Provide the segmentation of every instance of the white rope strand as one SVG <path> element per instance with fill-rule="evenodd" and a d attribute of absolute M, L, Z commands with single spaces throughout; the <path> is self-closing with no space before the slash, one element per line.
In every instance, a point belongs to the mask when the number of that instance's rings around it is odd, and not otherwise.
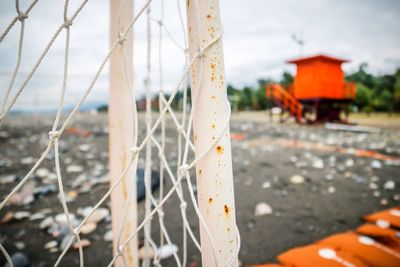
<path fill-rule="evenodd" d="M 70 26 L 74 20 L 76 18 L 88 1 L 89 0 L 84 0 L 74 13 L 70 19 L 67 23 L 63 22 L 58 28 L 43 51 L 34 65 L 34 66 L 28 75 L 28 76 L 21 85 L 12 99 L 11 102 L 6 109 L 6 110 L 1 113 L 0 118 L 0 122 L 1 124 L 4 118 L 10 111 L 16 102 L 18 98 L 35 73 L 37 69 L 38 68 L 52 46 L 54 42 L 63 29 Z"/>
<path fill-rule="evenodd" d="M 24 19 L 22 20 L 21 21 L 21 25 L 20 29 L 18 49 L 16 65 L 12 74 L 12 76 L 7 89 L 1 105 L 0 112 L 0 114 L 3 113 L 5 107 L 12 89 L 19 70 L 20 65 L 21 63 L 23 46 L 25 27 L 25 19 Z"/>
<path fill-rule="evenodd" d="M 7 262 L 10 267 L 14 267 L 14 265 L 13 265 L 11 257 L 9 255 L 6 250 L 0 242 L 0 249 L 3 254 L 5 257 Z"/>
<path fill-rule="evenodd" d="M 16 22 L 22 18 L 20 15 L 22 14 L 19 9 L 19 0 L 16 0 L 15 5 L 16 5 L 17 15 L 17 16 L 13 18 L 13 19 L 3 32 L 0 37 L 0 44 L 12 28 Z M 34 0 L 23 14 L 27 17 L 32 9 L 36 4 L 39 0 Z"/>

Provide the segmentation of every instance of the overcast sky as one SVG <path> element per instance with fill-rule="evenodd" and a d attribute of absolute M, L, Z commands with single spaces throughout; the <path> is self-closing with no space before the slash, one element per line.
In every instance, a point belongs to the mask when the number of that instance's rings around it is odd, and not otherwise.
<path fill-rule="evenodd" d="M 352 71 L 357 69 L 360 63 L 367 62 L 371 72 L 378 74 L 390 73 L 400 66 L 400 1 L 395 0 L 249 0 L 220 0 L 224 31 L 224 43 L 226 71 L 228 82 L 236 86 L 254 85 L 259 78 L 273 78 L 278 79 L 284 70 L 295 72 L 293 67 L 284 62 L 301 54 L 301 50 L 291 36 L 296 35 L 301 37 L 305 43 L 302 55 L 309 55 L 323 53 L 352 60 L 344 66 L 345 71 Z M 109 0 L 90 0 L 74 23 L 71 30 L 70 75 L 67 92 L 67 103 L 72 104 L 81 96 L 108 50 L 109 14 Z M 32 10 L 26 22 L 24 50 L 20 71 L 14 90 L 20 85 L 62 21 L 63 1 L 47 0 L 40 0 Z M 17 109 L 30 108 L 38 105 L 44 108 L 52 107 L 60 95 L 65 36 L 64 32 L 59 36 L 32 80 L 26 88 L 16 106 Z M 17 23 L 0 45 L 0 95 L 2 96 L 8 85 L 16 60 L 20 24 Z M 164 75 L 166 90 L 171 90 L 183 70 L 183 54 L 164 35 L 163 54 Z M 143 17 L 135 27 L 135 86 L 138 93 L 143 92 L 143 81 L 145 73 L 146 55 L 145 22 Z M 165 0 L 165 23 L 172 35 L 183 45 L 183 37 L 177 14 L 176 0 Z M 14 0 L 0 1 L 0 33 L 4 30 L 15 15 Z M 106 102 L 108 87 L 107 69 L 90 95 L 88 102 Z M 153 80 L 156 85 L 158 78 L 158 60 L 157 56 L 158 30 L 157 24 L 153 24 Z M 159 17 L 160 0 L 153 0 L 152 17 Z M 70 15 L 81 1 L 71 0 Z M 21 0 L 21 4 L 23 11 L 31 0 Z M 144 3 L 140 0 L 136 2 L 136 11 Z"/>

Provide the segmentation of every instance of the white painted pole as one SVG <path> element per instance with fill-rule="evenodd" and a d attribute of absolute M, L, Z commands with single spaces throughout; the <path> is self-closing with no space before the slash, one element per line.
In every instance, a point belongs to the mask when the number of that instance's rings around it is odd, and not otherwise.
<path fill-rule="evenodd" d="M 206 50 L 203 56 L 203 65 L 198 60 L 193 66 L 191 76 L 192 100 L 195 106 L 193 121 L 195 148 L 196 155 L 199 155 L 218 139 L 219 135 L 223 131 L 223 136 L 210 153 L 197 163 L 196 168 L 199 207 L 202 214 L 214 240 L 218 266 L 226 266 L 235 254 L 237 248 L 235 211 L 233 181 L 230 136 L 229 127 L 225 128 L 230 111 L 226 88 L 222 44 L 221 39 L 210 48 Z M 201 1 L 197 0 L 189 0 L 187 4 L 189 43 L 189 52 L 192 57 L 199 49 L 204 47 L 220 36 L 222 29 L 218 0 Z M 212 247 L 204 227 L 200 227 L 202 262 L 202 266 L 214 266 Z M 237 266 L 237 259 L 235 259 L 232 266 Z M 194 91 L 199 88 L 200 92 Z"/>
<path fill-rule="evenodd" d="M 128 165 L 131 158 L 129 149 L 135 145 L 133 137 L 136 131 L 133 118 L 134 118 L 132 101 L 132 97 L 129 92 L 129 87 L 126 79 L 133 80 L 133 35 L 132 30 L 126 35 L 124 43 L 126 59 L 126 72 L 128 77 L 125 76 L 124 61 L 124 53 L 121 45 L 113 52 L 110 61 L 109 119 L 109 142 L 110 174 L 111 184 L 114 184 Z M 134 232 L 137 226 L 137 215 L 136 182 L 133 163 L 125 177 L 123 177 L 121 184 L 115 189 L 111 195 L 111 207 L 113 239 L 113 252 L 116 256 L 118 252 L 118 238 L 123 219 L 124 209 L 126 202 L 129 201 L 126 220 L 122 229 L 121 244 L 127 239 L 130 233 Z M 118 32 L 124 32 L 128 26 L 129 20 L 133 18 L 133 0 L 110 0 L 110 43 L 113 44 L 118 38 Z M 138 267 L 137 247 L 137 238 L 135 238 L 124 248 L 123 253 L 124 257 L 128 266 Z M 116 261 L 114 266 L 119 267 L 126 266 L 121 257 Z M 121 1 L 124 5 L 121 11 L 120 24 L 118 25 Z M 128 192 L 130 188 L 132 195 L 128 200 Z"/>

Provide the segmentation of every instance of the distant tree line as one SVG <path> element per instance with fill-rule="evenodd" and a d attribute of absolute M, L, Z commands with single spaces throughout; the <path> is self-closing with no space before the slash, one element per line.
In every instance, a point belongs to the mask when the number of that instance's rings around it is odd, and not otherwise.
<path fill-rule="evenodd" d="M 353 107 L 357 110 L 365 112 L 400 112 L 400 69 L 397 69 L 393 74 L 375 75 L 368 73 L 366 64 L 361 64 L 358 70 L 345 76 L 347 81 L 356 83 L 357 89 L 356 98 L 354 102 Z M 263 110 L 268 108 L 273 104 L 265 97 L 265 85 L 268 83 L 278 83 L 285 87 L 287 87 L 293 83 L 293 76 L 288 72 L 284 72 L 280 80 L 266 80 L 260 79 L 255 87 L 247 86 L 240 88 L 236 88 L 228 84 L 228 94 L 234 109 L 239 110 Z"/>
<path fill-rule="evenodd" d="M 346 80 L 357 83 L 357 91 L 354 105 L 358 107 L 360 111 L 371 112 L 375 111 L 396 112 L 400 112 L 400 69 L 397 69 L 395 73 L 375 76 L 367 72 L 367 64 L 360 64 L 358 71 L 347 75 Z"/>

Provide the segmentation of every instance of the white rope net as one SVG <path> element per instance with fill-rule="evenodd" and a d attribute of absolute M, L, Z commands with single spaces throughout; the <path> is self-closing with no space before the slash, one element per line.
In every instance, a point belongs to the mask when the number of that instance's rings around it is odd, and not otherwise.
<path fill-rule="evenodd" d="M 189 57 L 185 23 L 181 8 L 182 3 L 178 0 L 176 7 L 183 34 L 184 44 L 177 41 L 165 24 L 164 4 L 162 0 L 154 1 L 149 0 L 139 7 L 135 16 L 131 18 L 127 28 L 118 28 L 119 36 L 103 59 L 71 112 L 63 114 L 65 98 L 67 92 L 70 54 L 70 37 L 73 33 L 75 21 L 87 4 L 89 0 L 82 0 L 75 10 L 69 9 L 69 1 L 65 0 L 61 22 L 36 61 L 21 83 L 16 87 L 16 79 L 21 77 L 20 68 L 26 46 L 24 46 L 25 28 L 30 13 L 37 5 L 40 0 L 34 0 L 22 11 L 19 0 L 15 0 L 15 16 L 5 27 L 0 38 L 0 49 L 7 43 L 8 33 L 14 28 L 19 27 L 18 45 L 16 62 L 1 101 L 0 126 L 7 120 L 12 120 L 13 116 L 8 116 L 24 91 L 29 90 L 29 85 L 37 70 L 56 41 L 63 40 L 64 44 L 63 72 L 62 83 L 57 110 L 52 127 L 48 131 L 49 139 L 46 147 L 39 158 L 14 188 L 10 188 L 9 193 L 1 198 L 0 211 L 7 207 L 11 198 L 21 190 L 48 157 L 49 153 L 54 152 L 54 165 L 57 178 L 59 198 L 71 238 L 59 255 L 53 266 L 60 265 L 73 244 L 77 244 L 79 251 L 79 266 L 85 266 L 84 251 L 81 236 L 81 229 L 97 209 L 104 205 L 112 193 L 116 189 L 132 167 L 136 173 L 140 157 L 144 155 L 144 180 L 146 192 L 144 217 L 135 230 L 125 240 L 122 235 L 127 219 L 128 201 L 126 201 L 123 214 L 120 214 L 122 223 L 119 232 L 113 234 L 117 241 L 117 252 L 106 266 L 113 266 L 117 260 L 122 261 L 123 265 L 129 266 L 124 249 L 143 229 L 145 251 L 154 251 L 154 257 L 143 257 L 142 266 L 161 266 L 160 249 L 165 243 L 171 245 L 175 242 L 173 236 L 169 233 L 164 221 L 168 219 L 168 214 L 164 214 L 163 206 L 172 196 L 176 196 L 181 204 L 175 208 L 180 209 L 183 239 L 181 248 L 172 252 L 177 267 L 188 265 L 187 246 L 190 239 L 200 252 L 201 247 L 197 231 L 188 221 L 187 213 L 188 201 L 198 217 L 200 225 L 204 228 L 213 249 L 212 254 L 214 265 L 218 266 L 214 239 L 200 212 L 191 178 L 191 171 L 199 161 L 209 153 L 226 133 L 229 126 L 229 112 L 222 130 L 202 153 L 193 154 L 195 147 L 192 140 L 193 114 L 197 103 L 189 103 L 187 92 L 188 75 L 194 64 L 202 64 L 203 53 L 219 42 L 222 35 L 222 29 L 211 42 L 202 44 L 193 55 Z M 96 83 L 105 69 L 112 54 L 118 47 L 122 47 L 124 54 L 123 64 L 125 81 L 130 91 L 133 111 L 133 119 L 136 129 L 133 138 L 134 146 L 130 148 L 131 156 L 122 174 L 114 179 L 109 189 L 93 204 L 91 209 L 77 226 L 72 223 L 64 187 L 65 181 L 69 178 L 62 175 L 60 157 L 60 141 L 82 105 L 95 88 Z M 138 129 L 139 116 L 136 105 L 137 93 L 128 74 L 126 50 L 126 37 L 140 19 L 145 20 L 147 37 L 146 102 L 145 125 L 146 130 L 144 136 L 139 136 Z M 173 88 L 165 88 L 162 43 L 166 38 L 180 49 L 186 63 L 178 80 Z M 173 122 L 177 137 L 176 150 L 177 158 L 173 165 L 169 157 L 170 151 L 166 151 L 166 120 L 168 116 Z M 158 196 L 153 195 L 151 188 L 152 172 L 156 167 L 159 171 L 160 181 Z M 183 96 L 181 110 L 173 110 L 171 105 L 180 90 Z M 159 59 L 156 74 L 152 73 L 151 58 L 153 49 L 158 53 Z M 239 249 L 240 239 L 237 231 L 237 249 L 226 262 L 229 267 L 236 261 Z M 152 111 L 152 95 L 158 93 L 159 112 Z M 0 242 L 0 249 L 9 265 L 13 266 L 11 256 Z M 158 224 L 160 235 L 155 238 L 152 234 L 152 224 Z M 154 15 L 151 11 L 151 5 L 159 5 L 160 14 Z M 154 44 L 152 39 L 153 31 L 158 35 L 158 43 Z M 158 74 L 158 84 L 152 84 L 152 78 Z M 171 187 L 165 188 L 164 180 L 169 180 Z M 120 12 L 124 9 L 125 1 L 121 1 Z M 128 193 L 128 199 L 132 198 L 132 189 Z M 200 25 L 199 15 L 196 24 Z M 193 5 L 199 6 L 196 0 Z M 200 88 L 201 83 L 197 83 L 198 89 Z M 158 220 L 153 219 L 158 214 Z M 167 99 L 166 92 L 170 94 Z M 116 24 L 120 27 L 120 21 Z"/>

